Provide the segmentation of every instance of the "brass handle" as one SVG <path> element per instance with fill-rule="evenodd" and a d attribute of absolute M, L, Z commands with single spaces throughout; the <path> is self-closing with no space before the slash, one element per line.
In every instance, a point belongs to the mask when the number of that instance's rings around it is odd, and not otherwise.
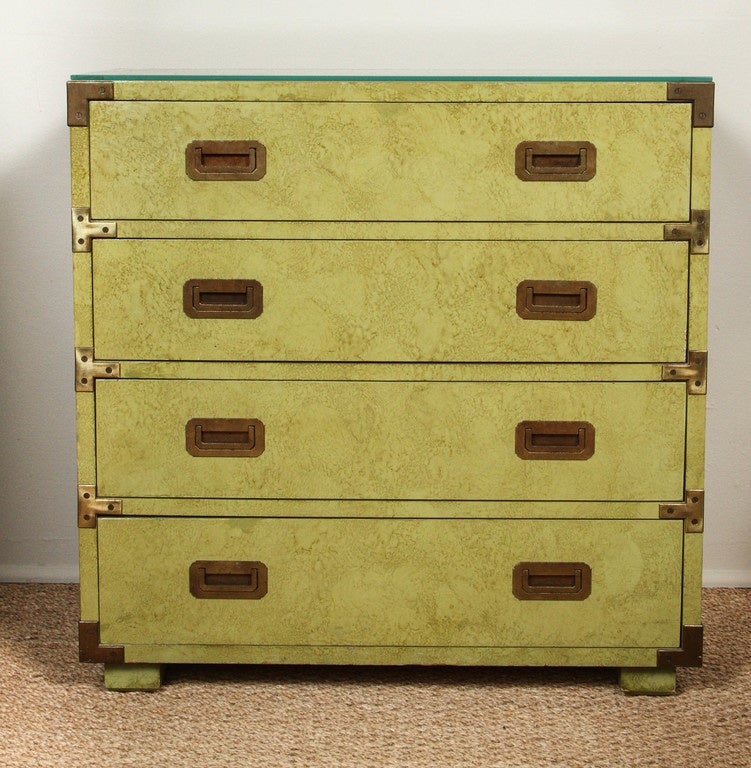
<path fill-rule="evenodd" d="M 595 444 L 595 430 L 592 424 L 582 421 L 522 421 L 517 425 L 515 435 L 515 449 L 518 457 L 528 460 L 587 460 L 594 454 Z"/>
<path fill-rule="evenodd" d="M 560 320 L 583 321 L 589 320 L 596 314 L 597 289 L 593 283 L 585 281 L 558 281 L 526 280 L 519 283 L 517 287 L 517 314 L 524 319 L 533 320 Z"/>
<path fill-rule="evenodd" d="M 253 181 L 261 179 L 266 174 L 266 147 L 258 141 L 229 141 L 197 140 L 189 143 L 186 148 L 186 173 L 192 179 L 200 181 Z"/>
<path fill-rule="evenodd" d="M 521 600 L 585 600 L 591 593 L 591 584 L 592 574 L 590 566 L 582 562 L 520 562 L 513 568 L 512 589 L 514 596 Z"/>
<path fill-rule="evenodd" d="M 186 424 L 186 449 L 192 456 L 201 457 L 257 457 L 263 453 L 265 445 L 265 426 L 259 419 L 213 418 L 192 418 Z"/>
<path fill-rule="evenodd" d="M 267 594 L 268 570 L 264 563 L 257 561 L 219 561 L 204 560 L 193 562 L 189 569 L 189 577 L 190 591 L 195 597 L 205 599 L 260 599 Z"/>
<path fill-rule="evenodd" d="M 587 181 L 593 178 L 596 172 L 596 148 L 592 143 L 584 141 L 526 141 L 517 145 L 515 159 L 517 177 L 524 181 Z"/>
<path fill-rule="evenodd" d="M 185 314 L 192 318 L 235 319 L 252 319 L 258 317 L 263 311 L 263 287 L 257 280 L 216 279 L 192 279 L 185 283 L 183 289 L 183 307 Z"/>

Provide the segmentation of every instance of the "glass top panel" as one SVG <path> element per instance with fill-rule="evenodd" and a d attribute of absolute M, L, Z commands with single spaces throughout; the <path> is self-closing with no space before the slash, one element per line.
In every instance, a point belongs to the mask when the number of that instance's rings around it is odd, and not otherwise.
<path fill-rule="evenodd" d="M 600 81 L 611 82 L 711 82 L 712 78 L 708 76 L 682 76 L 674 75 L 652 76 L 573 76 L 551 75 L 500 75 L 481 73 L 451 74 L 407 73 L 391 74 L 356 71 L 350 73 L 342 72 L 318 72 L 312 73 L 298 72 L 259 72 L 227 71 L 223 72 L 179 71 L 122 71 L 114 70 L 108 73 L 73 74 L 71 80 L 196 80 L 219 81 L 225 80 L 266 81 L 281 80 L 318 81 L 463 81 L 510 82 L 514 81 L 531 82 L 596 82 Z"/>

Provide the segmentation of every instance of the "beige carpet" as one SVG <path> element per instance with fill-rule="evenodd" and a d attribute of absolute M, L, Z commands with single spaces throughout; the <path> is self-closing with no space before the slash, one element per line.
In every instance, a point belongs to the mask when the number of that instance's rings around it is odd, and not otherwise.
<path fill-rule="evenodd" d="M 320 768 L 331 766 L 437 768 L 460 766 L 541 768 L 660 766 L 674 768 L 751 767 L 751 590 L 705 590 L 705 668 L 679 670 L 679 696 L 661 698 L 627 697 L 620 692 L 614 670 L 300 667 L 169 667 L 165 685 L 158 693 L 109 693 L 103 690 L 101 666 L 78 664 L 76 644 L 77 588 L 71 585 L 0 585 L 0 767 L 91 766 L 153 768 Z"/>

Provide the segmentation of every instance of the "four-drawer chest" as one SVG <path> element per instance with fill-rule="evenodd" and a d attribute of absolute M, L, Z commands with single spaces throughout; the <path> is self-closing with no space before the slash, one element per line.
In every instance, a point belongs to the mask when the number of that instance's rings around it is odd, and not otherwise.
<path fill-rule="evenodd" d="M 617 667 L 626 692 L 672 693 L 676 667 L 702 664 L 701 592 L 710 146 L 715 85 L 708 79 L 572 79 L 166 76 L 136 75 L 76 76 L 67 84 L 71 147 L 82 660 L 103 663 L 107 688 L 157 689 L 164 663 L 564 665 Z"/>

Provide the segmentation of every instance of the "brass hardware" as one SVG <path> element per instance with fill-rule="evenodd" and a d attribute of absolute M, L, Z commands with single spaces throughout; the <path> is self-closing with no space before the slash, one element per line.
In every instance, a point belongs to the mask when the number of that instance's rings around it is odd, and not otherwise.
<path fill-rule="evenodd" d="M 100 378 L 120 378 L 120 362 L 94 361 L 94 348 L 76 348 L 75 353 L 75 390 L 79 392 L 93 392 L 95 379 Z"/>
<path fill-rule="evenodd" d="M 266 147 L 258 141 L 223 141 L 197 140 L 189 143 L 186 148 L 186 173 L 191 179 L 201 181 L 255 181 L 263 178 L 266 172 Z"/>
<path fill-rule="evenodd" d="M 122 515 L 122 500 L 111 498 L 98 498 L 96 495 L 96 485 L 78 485 L 78 528 L 97 528 L 97 515 Z"/>
<path fill-rule="evenodd" d="M 657 668 L 673 668 L 677 666 L 692 667 L 701 667 L 703 662 L 703 625 L 683 625 L 681 635 L 681 647 L 676 649 L 657 649 Z"/>
<path fill-rule="evenodd" d="M 524 181 L 588 181 L 593 178 L 596 172 L 596 148 L 592 143 L 585 141 L 525 141 L 517 145 L 515 153 L 515 169 L 517 177 Z"/>
<path fill-rule="evenodd" d="M 691 213 L 690 222 L 669 223 L 664 225 L 664 240 L 671 241 L 681 241 L 686 240 L 690 242 L 690 254 L 709 254 L 710 220 L 710 210 L 699 210 L 693 209 Z"/>
<path fill-rule="evenodd" d="M 124 646 L 104 646 L 100 644 L 100 626 L 99 621 L 79 621 L 79 658 L 81 662 L 104 663 L 113 663 L 120 664 L 124 663 Z"/>
<path fill-rule="evenodd" d="M 92 248 L 91 238 L 113 238 L 117 236 L 117 223 L 110 221 L 92 221 L 90 217 L 90 209 L 86 207 L 72 207 L 72 246 L 74 252 L 90 252 Z"/>
<path fill-rule="evenodd" d="M 517 426 L 515 432 L 515 450 L 518 457 L 527 460 L 587 460 L 595 453 L 595 427 L 586 421 L 522 421 Z"/>
<path fill-rule="evenodd" d="M 192 318 L 235 319 L 255 319 L 262 313 L 263 303 L 263 287 L 257 280 L 212 279 L 193 279 L 186 282 L 183 288 L 183 307 L 185 314 Z"/>
<path fill-rule="evenodd" d="M 263 453 L 265 445 L 265 425 L 257 419 L 213 418 L 192 418 L 186 424 L 186 449 L 192 456 L 201 457 L 257 457 Z"/>
<path fill-rule="evenodd" d="M 520 600 L 585 600 L 591 593 L 591 585 L 592 573 L 589 565 L 581 562 L 521 562 L 514 567 L 512 577 L 512 590 L 515 597 Z"/>
<path fill-rule="evenodd" d="M 667 101 L 692 102 L 692 127 L 712 127 L 714 123 L 714 106 L 715 82 L 700 82 L 696 83 L 682 82 L 668 82 L 667 87 Z"/>
<path fill-rule="evenodd" d="M 560 281 L 526 280 L 519 283 L 517 287 L 517 314 L 525 320 L 552 320 L 585 321 L 591 319 L 596 312 L 597 289 L 593 283 L 582 281 Z"/>
<path fill-rule="evenodd" d="M 114 100 L 114 81 L 68 81 L 67 86 L 67 122 L 69 126 L 89 126 L 89 101 L 94 100 Z"/>
<path fill-rule="evenodd" d="M 704 502 L 705 494 L 704 490 L 687 490 L 685 496 L 685 503 L 660 503 L 659 508 L 659 518 L 664 519 L 684 519 L 684 533 L 702 533 L 704 529 Z"/>
<path fill-rule="evenodd" d="M 268 570 L 264 563 L 257 561 L 196 561 L 191 564 L 189 571 L 190 592 L 194 597 L 204 599 L 260 599 L 267 594 Z"/>
<path fill-rule="evenodd" d="M 707 352 L 691 350 L 688 353 L 688 362 L 663 365 L 662 376 L 662 381 L 688 381 L 688 393 L 692 395 L 707 395 Z"/>

